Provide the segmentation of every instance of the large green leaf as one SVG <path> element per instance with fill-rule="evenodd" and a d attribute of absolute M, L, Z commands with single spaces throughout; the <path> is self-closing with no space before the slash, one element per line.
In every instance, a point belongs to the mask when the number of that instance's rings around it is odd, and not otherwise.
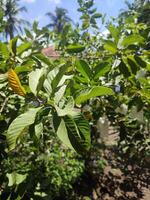
<path fill-rule="evenodd" d="M 137 44 L 144 43 L 144 38 L 142 36 L 135 34 L 128 36 L 123 39 L 121 43 L 122 46 L 128 46 L 133 44 Z"/>
<path fill-rule="evenodd" d="M 77 60 L 75 63 L 75 65 L 77 69 L 82 75 L 84 77 L 88 80 L 90 80 L 90 79 L 92 76 L 92 71 L 90 69 L 89 65 L 87 64 L 88 63 L 83 60 Z"/>
<path fill-rule="evenodd" d="M 56 76 L 52 81 L 51 84 L 53 89 L 55 89 L 57 87 L 61 80 L 63 76 L 64 74 L 65 76 L 65 73 L 69 66 L 66 64 L 62 64 L 64 65 L 60 66 L 59 70 Z"/>
<path fill-rule="evenodd" d="M 115 54 L 117 52 L 117 48 L 115 43 L 109 40 L 105 41 L 104 45 L 104 49 L 105 49 L 112 53 L 113 54 Z"/>
<path fill-rule="evenodd" d="M 71 44 L 73 45 L 68 45 L 66 49 L 67 52 L 70 53 L 79 53 L 83 51 L 84 51 L 85 48 L 86 47 L 80 44 Z"/>
<path fill-rule="evenodd" d="M 28 42 L 26 42 L 17 47 L 17 54 L 20 55 L 24 52 L 26 51 L 31 47 L 32 43 Z"/>
<path fill-rule="evenodd" d="M 59 102 L 63 97 L 67 86 L 65 85 L 64 85 L 61 87 L 60 88 L 55 94 L 54 99 L 55 104 L 57 105 Z"/>
<path fill-rule="evenodd" d="M 111 67 L 111 64 L 108 62 L 102 62 L 104 63 L 100 63 L 94 68 L 95 74 L 94 79 L 96 79 L 100 77 L 105 75 L 106 73 L 110 71 Z"/>
<path fill-rule="evenodd" d="M 44 80 L 43 79 L 44 73 L 45 73 L 43 68 L 39 69 L 37 69 L 33 71 L 29 74 L 29 86 L 32 92 L 33 92 L 36 96 L 39 91 L 41 87 Z"/>
<path fill-rule="evenodd" d="M 33 57 L 34 57 L 39 60 L 39 61 L 44 63 L 45 64 L 49 66 L 49 69 L 53 69 L 54 67 L 53 68 L 53 64 L 52 60 L 42 54 L 38 53 L 39 54 L 34 54 Z"/>
<path fill-rule="evenodd" d="M 68 137 L 70 141 L 70 142 L 73 147 L 78 153 L 83 154 L 89 150 L 91 141 L 90 134 L 90 129 L 88 121 L 84 119 L 84 118 L 81 114 L 73 117 L 68 115 L 64 117 L 64 119 L 66 127 L 68 133 Z"/>
<path fill-rule="evenodd" d="M 58 116 L 73 115 L 77 114 L 77 109 L 75 110 L 74 106 L 74 102 L 73 97 L 68 98 L 67 100 L 61 99 L 63 100 L 59 102 L 60 105 L 59 106 L 55 104 L 55 108 L 57 112 Z"/>
<path fill-rule="evenodd" d="M 62 118 L 57 130 L 57 134 L 61 141 L 69 147 L 69 148 L 73 149 L 80 154 L 84 154 L 85 153 L 89 150 L 91 141 L 90 134 L 90 129 L 88 121 L 84 119 L 84 117 L 80 114 L 75 116 L 68 115 Z"/>
<path fill-rule="evenodd" d="M 131 58 L 133 57 L 129 58 L 128 56 L 127 61 L 130 67 L 132 73 L 135 74 L 137 73 L 138 69 L 138 67 L 135 61 L 133 61 L 135 60 Z"/>
<path fill-rule="evenodd" d="M 36 64 L 35 63 L 30 57 L 29 59 L 24 61 L 22 64 L 15 67 L 15 72 L 18 74 L 22 72 L 29 72 L 34 68 L 32 67 Z"/>
<path fill-rule="evenodd" d="M 18 37 L 13 37 L 15 38 L 11 39 L 9 43 L 10 51 L 12 54 L 12 55 L 16 55 L 17 49 L 17 45 Z"/>
<path fill-rule="evenodd" d="M 34 123 L 37 112 L 41 109 L 41 108 L 42 107 L 38 108 L 31 109 L 25 113 L 23 114 L 22 114 L 15 119 L 10 125 L 7 132 L 7 136 L 6 134 L 9 150 L 13 150 L 15 148 L 17 140 L 19 139 L 24 132 L 26 128 L 30 125 Z"/>
<path fill-rule="evenodd" d="M 44 87 L 44 88 L 49 95 L 51 95 L 52 91 L 52 84 L 51 86 L 52 82 L 56 76 L 58 74 L 59 70 L 58 68 L 54 68 L 53 70 L 48 73 L 43 85 Z"/>
<path fill-rule="evenodd" d="M 92 98 L 100 96 L 109 95 L 114 95 L 114 93 L 112 89 L 107 87 L 101 86 L 95 86 L 91 88 L 89 88 L 85 90 L 80 91 L 80 92 L 76 98 L 75 101 L 77 104 L 81 104 L 81 103 L 86 101 Z"/>
<path fill-rule="evenodd" d="M 74 150 L 73 146 L 72 146 L 68 136 L 68 134 L 65 123 L 63 119 L 61 119 L 59 126 L 57 130 L 57 135 L 60 140 L 66 145 L 70 148 Z"/>
<path fill-rule="evenodd" d="M 131 75 L 129 70 L 125 63 L 122 61 L 121 61 L 118 67 L 120 72 L 122 73 L 120 74 L 123 74 L 125 78 L 127 78 Z"/>
<path fill-rule="evenodd" d="M 144 68 L 148 65 L 147 64 L 142 58 L 142 57 L 135 55 L 134 58 L 139 66 Z"/>
<path fill-rule="evenodd" d="M 113 37 L 116 44 L 118 43 L 120 31 L 119 28 L 114 26 L 114 25 L 111 24 L 108 26 L 108 30 L 110 31 L 112 37 Z"/>

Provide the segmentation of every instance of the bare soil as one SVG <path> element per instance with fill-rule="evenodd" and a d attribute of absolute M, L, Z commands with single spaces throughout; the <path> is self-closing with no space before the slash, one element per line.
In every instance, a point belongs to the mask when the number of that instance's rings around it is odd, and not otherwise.
<path fill-rule="evenodd" d="M 131 161 L 133 160 L 128 161 L 120 157 L 117 147 L 116 142 L 118 137 L 117 133 L 110 132 L 108 137 L 108 141 L 106 141 L 106 146 L 104 151 L 102 157 L 106 159 L 108 163 L 105 167 L 103 172 L 93 174 L 93 172 L 89 170 L 76 182 L 74 188 L 76 195 L 74 199 L 81 200 L 150 200 L 150 166 L 140 166 Z"/>

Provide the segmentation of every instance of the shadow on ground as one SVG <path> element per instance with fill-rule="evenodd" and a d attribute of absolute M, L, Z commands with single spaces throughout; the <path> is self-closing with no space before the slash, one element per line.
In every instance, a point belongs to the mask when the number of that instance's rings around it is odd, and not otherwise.
<path fill-rule="evenodd" d="M 90 197 L 90 199 L 95 200 L 150 200 L 150 187 L 149 189 L 150 183 L 150 169 L 146 166 L 139 166 L 134 163 L 135 162 L 125 160 L 118 155 L 117 148 L 111 147 L 112 148 L 107 148 L 104 152 L 104 157 L 108 162 L 106 167 L 105 167 L 103 172 L 98 174 L 92 174 L 91 170 L 86 171 L 80 179 L 74 184 L 74 188 L 75 192 L 78 197 L 77 199 L 86 200 L 86 197 Z"/>

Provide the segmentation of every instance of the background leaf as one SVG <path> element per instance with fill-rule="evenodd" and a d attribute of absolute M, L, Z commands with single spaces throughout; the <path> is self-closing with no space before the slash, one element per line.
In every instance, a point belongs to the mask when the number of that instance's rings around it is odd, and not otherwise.
<path fill-rule="evenodd" d="M 81 104 L 81 103 L 86 101 L 92 98 L 100 96 L 109 95 L 114 95 L 114 93 L 112 89 L 107 87 L 101 86 L 94 86 L 94 87 L 87 89 L 83 91 L 80 91 L 80 92 L 76 98 L 75 101 L 77 104 Z"/>
<path fill-rule="evenodd" d="M 66 49 L 67 52 L 70 53 L 79 53 L 85 50 L 85 46 L 79 44 L 75 44 L 73 45 L 68 45 Z"/>
<path fill-rule="evenodd" d="M 142 36 L 135 34 L 133 35 L 132 35 L 125 37 L 121 43 L 122 46 L 128 46 L 134 44 L 144 43 L 144 38 Z"/>

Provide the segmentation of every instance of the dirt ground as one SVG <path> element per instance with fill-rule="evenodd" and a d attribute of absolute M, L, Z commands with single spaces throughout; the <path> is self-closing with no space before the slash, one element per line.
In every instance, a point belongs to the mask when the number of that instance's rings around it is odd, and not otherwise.
<path fill-rule="evenodd" d="M 89 196 L 91 200 L 150 200 L 150 167 L 142 167 L 137 165 L 133 162 L 126 162 L 122 158 L 118 156 L 118 152 L 117 148 L 116 143 L 118 137 L 117 133 L 110 131 L 108 138 L 106 142 L 106 147 L 103 153 L 103 158 L 107 159 L 107 164 L 105 167 L 103 172 L 94 175 L 93 173 L 89 171 L 85 174 L 83 176 L 78 182 L 75 187 L 76 193 L 80 196 L 77 200 L 89 200 Z"/>

